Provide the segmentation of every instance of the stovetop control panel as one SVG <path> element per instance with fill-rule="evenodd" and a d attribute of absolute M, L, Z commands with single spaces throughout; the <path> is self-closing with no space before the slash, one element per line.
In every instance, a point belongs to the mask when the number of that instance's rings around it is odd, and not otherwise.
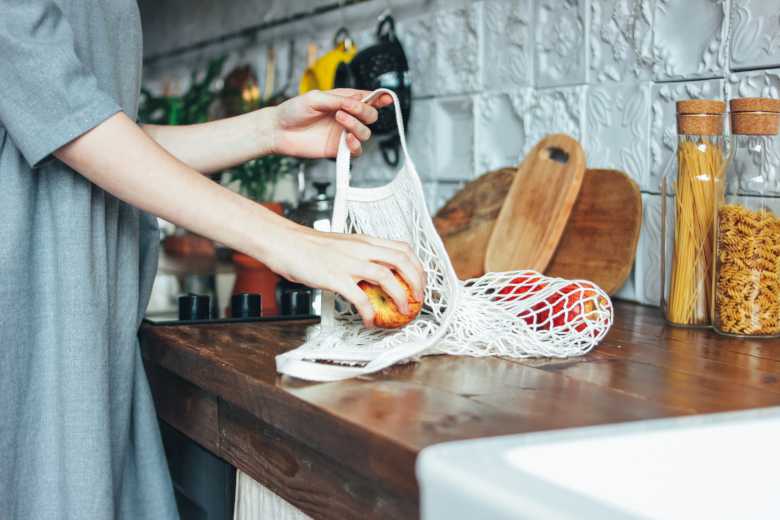
<path fill-rule="evenodd" d="M 310 293 L 296 294 L 294 298 L 282 301 L 282 314 L 274 316 L 262 316 L 262 295 L 253 293 L 246 293 L 236 294 L 231 297 L 231 304 L 227 311 L 228 317 L 224 318 L 213 317 L 211 298 L 207 295 L 190 293 L 179 297 L 178 302 L 178 316 L 165 315 L 161 316 L 147 316 L 144 321 L 156 325 L 183 325 L 267 322 L 320 319 L 311 312 L 311 304 Z"/>

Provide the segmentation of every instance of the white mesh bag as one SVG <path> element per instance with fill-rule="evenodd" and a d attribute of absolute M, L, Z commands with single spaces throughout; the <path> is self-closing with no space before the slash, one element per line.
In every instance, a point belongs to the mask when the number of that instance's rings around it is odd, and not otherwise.
<path fill-rule="evenodd" d="M 408 152 L 398 99 L 392 91 L 380 89 L 367 96 L 366 102 L 383 92 L 393 96 L 404 162 L 403 166 L 391 183 L 375 188 L 350 187 L 350 153 L 346 144 L 346 134 L 342 133 L 337 158 L 337 183 L 332 224 L 334 232 L 358 233 L 410 243 L 425 268 L 428 280 L 420 317 L 401 329 L 366 329 L 353 307 L 336 295 L 324 293 L 321 324 L 300 347 L 276 357 L 279 373 L 315 381 L 333 381 L 376 372 L 397 363 L 410 361 L 423 355 L 441 353 L 476 356 L 498 355 L 516 357 L 566 357 L 584 354 L 598 344 L 612 325 L 613 309 L 608 295 L 590 282 L 549 278 L 533 271 L 491 273 L 464 282 L 458 279 L 427 209 L 421 183 Z"/>

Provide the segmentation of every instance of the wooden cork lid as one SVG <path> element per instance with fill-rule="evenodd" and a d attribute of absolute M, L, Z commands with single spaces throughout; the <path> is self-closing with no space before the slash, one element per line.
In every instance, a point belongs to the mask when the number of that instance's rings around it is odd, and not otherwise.
<path fill-rule="evenodd" d="M 677 113 L 677 124 L 678 134 L 693 135 L 723 135 L 723 115 L 726 109 L 726 103 L 720 100 L 698 99 L 681 100 L 676 103 Z"/>
<path fill-rule="evenodd" d="M 730 101 L 732 134 L 741 135 L 777 135 L 780 130 L 780 100 L 768 98 L 738 98 Z"/>
<path fill-rule="evenodd" d="M 764 98 L 736 98 L 729 101 L 731 113 L 738 112 L 767 112 L 780 113 L 780 99 Z"/>
<path fill-rule="evenodd" d="M 726 106 L 725 102 L 719 100 L 703 99 L 689 99 L 678 101 L 676 104 L 678 114 L 723 114 L 726 110 Z"/>

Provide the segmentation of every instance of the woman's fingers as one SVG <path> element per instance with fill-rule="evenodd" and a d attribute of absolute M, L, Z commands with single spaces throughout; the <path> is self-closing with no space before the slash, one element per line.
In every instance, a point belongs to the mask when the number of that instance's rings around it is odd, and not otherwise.
<path fill-rule="evenodd" d="M 373 260 L 381 263 L 386 266 L 396 270 L 400 274 L 410 287 L 416 300 L 422 301 L 423 285 L 421 275 L 413 260 L 397 250 L 385 249 L 379 254 L 375 256 L 383 257 Z"/>
<path fill-rule="evenodd" d="M 355 117 L 342 110 L 336 111 L 335 119 L 342 127 L 360 140 L 365 141 L 369 139 L 371 135 L 371 130 Z"/>
<path fill-rule="evenodd" d="M 405 242 L 379 239 L 373 237 L 363 236 L 362 238 L 369 244 L 376 248 L 369 259 L 373 261 L 377 261 L 397 268 L 414 292 L 415 298 L 421 301 L 424 297 L 424 290 L 427 283 L 425 270 L 409 244 Z"/>
<path fill-rule="evenodd" d="M 312 90 L 303 95 L 304 97 L 308 98 L 309 105 L 312 109 L 320 111 L 333 112 L 341 109 L 344 101 L 344 97 L 332 93 L 332 91 L 328 92 L 325 92 L 317 90 Z"/>
<path fill-rule="evenodd" d="M 408 314 L 410 310 L 409 307 L 408 297 L 405 289 L 396 278 L 388 267 L 374 263 L 367 263 L 363 271 L 359 276 L 362 279 L 379 286 L 391 297 L 402 314 Z"/>
<path fill-rule="evenodd" d="M 373 124 L 378 118 L 378 110 L 369 104 L 363 102 L 359 99 L 348 98 L 344 98 L 344 101 L 342 102 L 341 109 L 347 112 L 366 124 Z"/>
<path fill-rule="evenodd" d="M 373 323 L 375 312 L 366 293 L 352 280 L 347 280 L 342 288 L 337 288 L 336 291 L 349 301 L 356 309 L 360 315 L 364 323 L 367 328 L 373 328 Z"/>
<path fill-rule="evenodd" d="M 359 139 L 358 139 L 352 134 L 347 134 L 347 144 L 352 156 L 356 157 L 362 155 L 362 145 Z"/>

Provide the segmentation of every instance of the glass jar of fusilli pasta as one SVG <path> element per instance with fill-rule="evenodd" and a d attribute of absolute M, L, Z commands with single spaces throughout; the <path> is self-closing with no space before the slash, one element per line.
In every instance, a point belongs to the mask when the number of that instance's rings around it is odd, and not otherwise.
<path fill-rule="evenodd" d="M 780 211 L 780 199 L 775 198 L 780 184 L 780 100 L 763 98 L 743 98 L 731 100 L 730 105 L 734 155 L 727 172 L 726 193 L 718 208 L 717 223 L 714 327 L 718 332 L 730 335 L 761 337 L 780 336 Z"/>
<path fill-rule="evenodd" d="M 662 177 L 661 186 L 661 308 L 667 322 L 676 326 L 707 327 L 711 325 L 714 263 L 714 220 L 719 198 L 723 192 L 723 181 L 730 151 L 729 141 L 724 135 L 725 103 L 721 101 L 692 99 L 677 102 L 677 123 L 678 139 L 676 161 L 670 161 Z"/>

